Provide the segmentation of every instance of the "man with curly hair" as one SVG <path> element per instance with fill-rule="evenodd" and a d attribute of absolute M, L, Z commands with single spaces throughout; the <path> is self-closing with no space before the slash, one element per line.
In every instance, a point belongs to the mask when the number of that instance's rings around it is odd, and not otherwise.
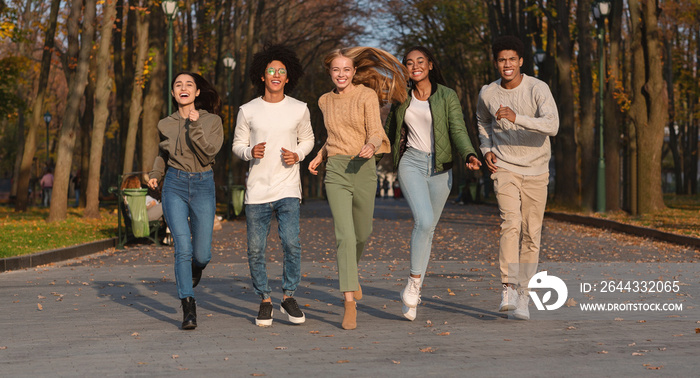
<path fill-rule="evenodd" d="M 254 55 L 249 74 L 259 96 L 239 108 L 232 149 L 235 155 L 250 163 L 245 197 L 249 267 L 254 290 L 262 299 L 255 323 L 259 326 L 271 326 L 273 310 L 268 282 L 265 256 L 266 244 L 272 217 L 274 213 L 278 222 L 278 230 L 284 255 L 283 264 L 283 296 L 280 311 L 288 316 L 288 320 L 296 325 L 306 320 L 294 297 L 301 275 L 300 271 L 301 249 L 299 234 L 300 201 L 302 197 L 299 164 L 311 151 L 314 145 L 314 137 L 310 121 L 310 114 L 306 104 L 287 95 L 295 88 L 303 72 L 299 59 L 293 51 L 282 45 L 268 45 L 260 52 Z"/>

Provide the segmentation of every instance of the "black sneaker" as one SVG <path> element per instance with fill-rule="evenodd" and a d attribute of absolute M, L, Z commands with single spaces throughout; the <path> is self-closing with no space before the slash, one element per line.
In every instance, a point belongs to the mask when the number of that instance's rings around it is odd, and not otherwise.
<path fill-rule="evenodd" d="M 255 321 L 256 325 L 261 326 L 272 326 L 272 321 L 273 307 L 271 302 L 261 302 L 258 315 Z"/>
<path fill-rule="evenodd" d="M 289 321 L 295 324 L 301 324 L 305 322 L 305 315 L 300 309 L 296 301 L 293 297 L 290 297 L 285 300 L 281 302 L 281 306 L 280 309 L 283 314 L 287 314 Z"/>

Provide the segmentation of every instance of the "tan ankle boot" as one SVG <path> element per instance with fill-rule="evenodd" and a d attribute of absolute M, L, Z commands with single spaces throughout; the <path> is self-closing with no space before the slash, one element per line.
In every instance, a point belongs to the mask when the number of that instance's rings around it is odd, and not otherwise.
<path fill-rule="evenodd" d="M 358 283 L 358 290 L 353 292 L 353 294 L 355 301 L 360 300 L 362 299 L 363 295 L 361 286 Z"/>
<path fill-rule="evenodd" d="M 356 301 L 346 301 L 344 304 L 345 309 L 344 316 L 342 322 L 342 328 L 348 330 L 355 329 L 357 325 L 356 322 L 357 311 L 356 310 Z"/>

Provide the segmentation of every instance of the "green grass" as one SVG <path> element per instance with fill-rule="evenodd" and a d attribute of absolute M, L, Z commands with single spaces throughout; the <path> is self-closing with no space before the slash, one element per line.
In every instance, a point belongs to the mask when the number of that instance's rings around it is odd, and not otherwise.
<path fill-rule="evenodd" d="M 50 211 L 46 208 L 31 208 L 26 212 L 17 214 L 11 206 L 0 206 L 0 258 L 17 256 L 91 242 L 117 236 L 117 214 L 113 208 L 101 209 L 101 220 L 82 219 L 82 209 L 69 208 L 66 221 L 49 223 L 45 221 Z"/>
<path fill-rule="evenodd" d="M 700 237 L 700 195 L 685 195 L 665 194 L 664 199 L 667 209 L 655 213 L 633 216 L 626 212 L 620 211 L 602 213 L 584 213 L 575 209 L 558 204 L 552 203 L 547 203 L 547 210 L 551 211 L 584 215 L 606 219 L 632 225 L 652 228 L 671 233 L 688 236 Z"/>

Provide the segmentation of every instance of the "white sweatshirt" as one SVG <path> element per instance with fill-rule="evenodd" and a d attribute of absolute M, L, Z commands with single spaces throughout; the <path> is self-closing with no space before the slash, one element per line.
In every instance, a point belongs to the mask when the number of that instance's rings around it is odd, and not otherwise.
<path fill-rule="evenodd" d="M 310 121 L 310 115 L 306 104 L 287 95 L 283 100 L 277 103 L 269 103 L 259 97 L 241 106 L 238 114 L 232 149 L 234 154 L 241 159 L 250 162 L 245 195 L 245 204 L 271 203 L 283 198 L 302 198 L 299 163 L 290 166 L 285 164 L 281 156 L 283 147 L 298 154 L 300 163 L 310 153 L 314 145 L 314 137 Z M 264 158 L 260 159 L 252 159 L 252 147 L 266 141 Z"/>
<path fill-rule="evenodd" d="M 559 125 L 558 110 L 550 90 L 546 83 L 538 79 L 523 74 L 522 82 L 514 89 L 505 89 L 500 84 L 500 79 L 482 87 L 477 104 L 477 121 L 482 153 L 493 152 L 497 158 L 496 165 L 512 172 L 524 175 L 539 175 L 549 171 L 549 162 L 551 155 L 551 147 L 549 137 L 557 134 Z M 495 115 L 501 105 L 509 107 L 516 113 L 515 124 L 504 118 L 497 120 Z"/>

